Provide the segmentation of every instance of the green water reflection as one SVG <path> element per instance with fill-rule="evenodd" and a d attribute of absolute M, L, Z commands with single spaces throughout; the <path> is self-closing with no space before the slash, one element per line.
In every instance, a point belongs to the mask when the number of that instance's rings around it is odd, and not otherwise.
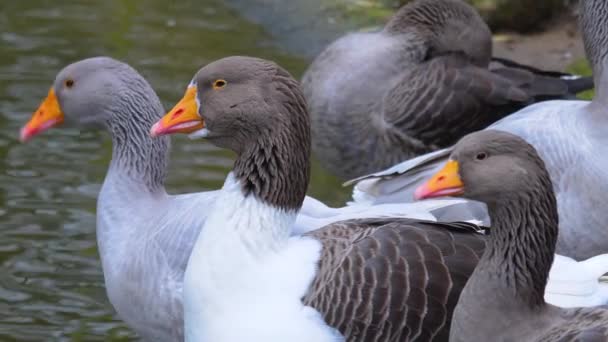
<path fill-rule="evenodd" d="M 38 341 L 59 340 L 89 341 L 130 340 L 134 335 L 116 317 L 105 296 L 100 265 L 97 255 L 94 230 L 96 195 L 104 175 L 110 154 L 109 140 L 104 133 L 59 129 L 45 134 L 24 146 L 17 141 L 17 131 L 45 95 L 57 71 L 70 62 L 93 55 L 107 55 L 129 62 L 149 80 L 167 107 L 181 97 L 184 88 L 196 70 L 203 64 L 226 55 L 245 54 L 273 59 L 299 77 L 306 65 L 306 60 L 283 52 L 276 42 L 258 26 L 245 21 L 235 9 L 226 8 L 221 1 L 169 1 L 157 0 L 135 1 L 63 1 L 30 0 L 26 1 L 1 1 L 0 6 L 0 211 L 0 341 Z M 174 139 L 170 177 L 168 187 L 171 192 L 189 192 L 219 188 L 231 164 L 231 155 L 220 151 L 207 144 L 179 137 Z M 348 191 L 339 187 L 338 181 L 315 167 L 310 193 L 331 204 L 341 204 L 348 196 Z"/>

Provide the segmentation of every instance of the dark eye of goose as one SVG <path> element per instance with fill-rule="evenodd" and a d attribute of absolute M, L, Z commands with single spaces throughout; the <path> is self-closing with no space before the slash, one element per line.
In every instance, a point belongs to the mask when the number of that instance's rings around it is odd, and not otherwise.
<path fill-rule="evenodd" d="M 481 160 L 485 160 L 487 158 L 487 154 L 484 152 L 480 152 L 476 154 L 475 159 L 481 161 Z"/>
<path fill-rule="evenodd" d="M 219 80 L 214 81 L 213 85 L 213 89 L 220 89 L 226 86 L 227 82 L 226 81 L 222 79 L 217 79 Z"/>
<path fill-rule="evenodd" d="M 68 79 L 65 81 L 65 85 L 68 89 L 69 88 L 73 87 L 74 83 L 74 80 L 70 79 Z"/>

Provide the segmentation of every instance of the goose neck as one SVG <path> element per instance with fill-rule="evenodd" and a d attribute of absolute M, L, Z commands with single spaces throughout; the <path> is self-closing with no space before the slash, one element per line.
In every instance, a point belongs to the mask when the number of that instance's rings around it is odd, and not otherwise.
<path fill-rule="evenodd" d="M 289 211 L 298 211 L 302 206 L 308 186 L 310 174 L 310 151 L 311 145 L 310 120 L 305 101 L 297 82 L 285 73 L 279 71 L 275 77 L 276 91 L 276 101 L 268 116 L 274 118 L 270 124 L 256 132 L 250 134 L 244 147 L 239 149 L 237 159 L 234 165 L 234 174 L 242 187 L 242 191 L 246 196 L 251 195 L 263 202 L 278 209 Z"/>
<path fill-rule="evenodd" d="M 236 148 L 237 157 L 232 171 L 227 178 L 216 206 L 218 217 L 229 223 L 218 229 L 223 231 L 227 228 L 253 250 L 257 248 L 262 252 L 268 247 L 272 249 L 281 247 L 289 236 L 297 214 L 303 203 L 308 186 L 310 170 L 310 124 L 305 102 L 297 84 L 292 78 L 279 73 L 276 75 L 277 104 L 268 115 L 276 118 L 269 125 L 256 131 L 248 132 L 245 143 Z"/>
<path fill-rule="evenodd" d="M 217 245 L 220 239 L 229 243 L 225 247 L 235 250 L 240 249 L 246 257 L 242 260 L 254 260 L 263 255 L 277 251 L 283 248 L 287 242 L 297 215 L 297 209 L 278 208 L 261 200 L 255 195 L 243 193 L 243 183 L 231 172 L 226 179 L 220 195 L 217 200 L 213 211 L 204 229 L 206 237 L 214 236 L 206 242 L 212 242 Z"/>
<path fill-rule="evenodd" d="M 501 289 L 506 300 L 519 303 L 532 309 L 544 306 L 544 292 L 547 280 L 552 263 L 557 239 L 558 225 L 557 204 L 551 189 L 551 184 L 549 180 L 543 186 L 533 189 L 529 189 L 527 193 L 518 194 L 512 198 L 508 197 L 498 203 L 487 205 L 492 223 L 488 246 L 475 272 L 479 277 L 483 274 L 489 278 L 484 286 L 485 292 Z"/>
<path fill-rule="evenodd" d="M 206 258 L 197 258 L 194 252 L 190 260 L 198 260 L 208 266 L 193 266 L 203 269 L 212 264 L 221 264 L 233 269 L 254 265 L 263 257 L 274 253 L 286 246 L 298 213 L 305 198 L 308 185 L 310 169 L 309 159 L 310 153 L 310 127 L 309 118 L 302 95 L 296 82 L 292 78 L 277 74 L 277 104 L 268 115 L 274 119 L 261 128 L 253 128 L 244 135 L 243 142 L 236 147 L 237 157 L 232 171 L 227 177 L 216 204 L 199 237 L 195 249 L 201 253 L 206 253 Z"/>
<path fill-rule="evenodd" d="M 116 108 L 112 110 L 112 118 L 107 125 L 112 138 L 113 149 L 109 173 L 119 176 L 112 179 L 135 184 L 142 187 L 151 192 L 164 191 L 164 184 L 168 162 L 168 157 L 170 142 L 168 137 L 151 138 L 149 134 L 149 128 L 162 116 L 163 110 L 157 98 L 156 103 L 146 106 L 138 106 L 136 110 L 127 110 L 133 106 Z M 146 103 L 146 101 L 137 101 L 141 103 Z"/>
<path fill-rule="evenodd" d="M 608 2 L 604 0 L 582 0 L 580 3 L 580 12 L 579 23 L 581 28 L 584 45 L 587 57 L 591 64 L 593 71 L 596 90 L 596 97 L 608 102 L 608 81 L 605 74 L 608 64 Z"/>

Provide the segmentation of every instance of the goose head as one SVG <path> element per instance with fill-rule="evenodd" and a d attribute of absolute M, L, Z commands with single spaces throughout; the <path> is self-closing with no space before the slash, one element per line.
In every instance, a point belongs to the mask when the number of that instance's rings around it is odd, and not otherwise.
<path fill-rule="evenodd" d="M 285 209 L 297 209 L 302 205 L 308 184 L 310 169 L 310 121 L 304 98 L 297 82 L 289 73 L 273 62 L 256 58 L 235 56 L 222 59 L 207 65 L 197 73 L 188 87 L 184 98 L 164 117 L 151 128 L 150 135 L 155 136 L 181 132 L 188 133 L 198 124 L 205 126 L 190 136 L 203 137 L 218 147 L 233 150 L 237 155 L 233 172 L 243 186 L 244 192 L 253 194 L 267 203 Z"/>
<path fill-rule="evenodd" d="M 156 96 L 147 83 L 136 71 L 126 64 L 108 57 L 95 57 L 82 60 L 69 65 L 59 72 L 47 96 L 33 114 L 30 120 L 22 128 L 20 134 L 20 140 L 24 142 L 51 128 L 62 124 L 67 126 L 98 129 L 107 128 L 118 113 L 141 112 L 140 104 L 149 103 L 162 114 L 162 107 Z"/>
<path fill-rule="evenodd" d="M 308 116 L 303 99 L 296 82 L 289 74 L 273 62 L 255 58 L 235 56 L 216 61 L 206 66 L 199 71 L 188 86 L 184 96 L 173 109 L 151 128 L 150 135 L 155 136 L 176 133 L 192 133 L 191 137 L 203 137 L 219 147 L 226 148 L 239 153 L 256 143 L 262 135 L 266 137 L 291 125 L 308 126 Z M 308 127 L 299 127 L 298 131 L 308 131 Z"/>
<path fill-rule="evenodd" d="M 550 186 L 550 180 L 542 160 L 532 146 L 519 137 L 509 133 L 493 130 L 483 130 L 464 137 L 456 144 L 449 160 L 444 167 L 429 180 L 418 188 L 415 193 L 416 199 L 422 199 L 446 196 L 457 196 L 484 202 L 490 205 L 511 200 L 528 193 L 534 192 L 539 187 Z"/>

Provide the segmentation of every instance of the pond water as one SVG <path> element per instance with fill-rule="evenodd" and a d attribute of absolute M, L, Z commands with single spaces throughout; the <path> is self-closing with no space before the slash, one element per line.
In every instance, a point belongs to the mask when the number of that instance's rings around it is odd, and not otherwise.
<path fill-rule="evenodd" d="M 56 74 L 63 66 L 82 58 L 98 55 L 109 55 L 129 63 L 144 75 L 156 90 L 167 108 L 180 98 L 187 83 L 198 68 L 208 62 L 228 55 L 243 54 L 273 59 L 299 77 L 306 66 L 305 52 L 311 53 L 307 45 L 299 46 L 285 36 L 270 35 L 267 23 L 247 21 L 261 12 L 246 1 L 229 1 L 230 8 L 220 0 L 170 2 L 161 0 L 123 1 L 67 1 L 29 0 L 25 1 L 2 1 L 0 5 L 0 227 L 0 341 L 7 341 L 124 341 L 133 339 L 134 335 L 116 316 L 106 297 L 95 241 L 95 201 L 110 158 L 110 141 L 103 132 L 54 129 L 24 145 L 17 142 L 18 131 L 45 96 Z M 172 161 L 168 188 L 171 193 L 188 192 L 219 188 L 231 165 L 232 156 L 201 141 L 191 142 L 183 136 L 173 139 Z M 349 190 L 341 187 L 340 182 L 315 166 L 310 193 L 329 204 L 338 205 L 348 198 Z"/>

